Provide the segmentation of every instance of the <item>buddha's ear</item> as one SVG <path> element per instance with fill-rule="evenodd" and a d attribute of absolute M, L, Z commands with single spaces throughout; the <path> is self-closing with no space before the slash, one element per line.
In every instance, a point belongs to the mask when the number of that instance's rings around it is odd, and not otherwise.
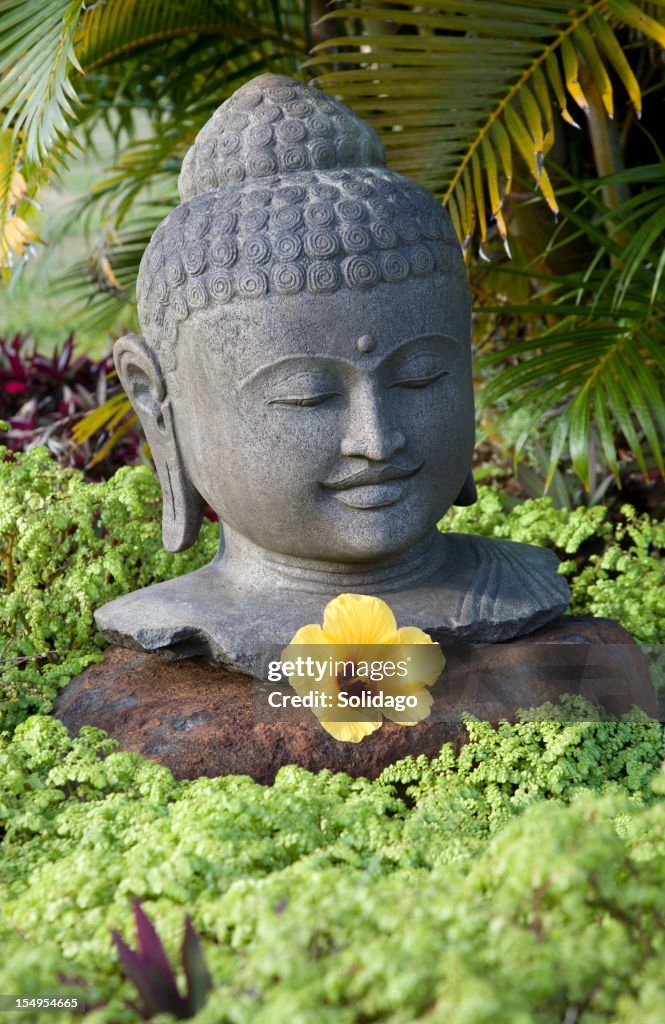
<path fill-rule="evenodd" d="M 468 474 L 457 497 L 453 503 L 456 506 L 468 506 L 474 504 L 478 498 L 475 482 L 471 469 Z"/>
<path fill-rule="evenodd" d="M 115 365 L 121 382 L 143 426 L 157 470 L 163 497 L 162 537 L 165 548 L 173 552 L 183 550 L 191 546 L 198 536 L 203 515 L 204 503 L 188 477 L 179 448 L 174 425 L 172 405 L 167 393 L 166 382 L 158 357 L 142 337 L 129 334 L 116 341 L 113 352 Z"/>

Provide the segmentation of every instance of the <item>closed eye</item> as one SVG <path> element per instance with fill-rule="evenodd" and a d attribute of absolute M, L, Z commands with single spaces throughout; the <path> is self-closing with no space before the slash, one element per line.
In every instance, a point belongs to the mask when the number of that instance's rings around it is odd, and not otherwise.
<path fill-rule="evenodd" d="M 267 401 L 267 405 L 284 405 L 300 407 L 311 407 L 319 405 L 332 398 L 337 396 L 336 392 L 307 396 L 287 396 L 271 399 Z"/>
<path fill-rule="evenodd" d="M 445 370 L 441 370 L 435 373 L 419 376 L 415 376 L 402 379 L 393 383 L 390 387 L 398 387 L 415 389 L 424 388 L 445 376 L 449 375 L 449 371 Z"/>

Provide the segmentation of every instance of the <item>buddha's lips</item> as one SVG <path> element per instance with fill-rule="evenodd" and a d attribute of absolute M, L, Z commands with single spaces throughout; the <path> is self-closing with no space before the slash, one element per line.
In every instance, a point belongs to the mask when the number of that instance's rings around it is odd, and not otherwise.
<path fill-rule="evenodd" d="M 412 476 L 422 468 L 423 463 L 408 467 L 401 467 L 392 465 L 370 466 L 354 474 L 337 481 L 333 481 L 322 483 L 327 488 L 333 490 L 345 490 L 363 486 L 380 484 L 389 481 L 406 479 Z"/>

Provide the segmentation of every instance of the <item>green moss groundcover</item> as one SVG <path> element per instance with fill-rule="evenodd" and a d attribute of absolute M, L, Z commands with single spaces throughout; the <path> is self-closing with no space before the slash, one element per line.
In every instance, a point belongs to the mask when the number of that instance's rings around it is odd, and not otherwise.
<path fill-rule="evenodd" d="M 565 1021 L 661 1024 L 665 999 L 665 776 L 656 774 L 655 793 L 649 781 L 665 755 L 664 733 L 659 723 L 526 723 L 516 726 L 471 725 L 472 740 L 457 758 L 446 747 L 438 760 L 417 759 L 394 766 L 375 783 L 324 772 L 314 776 L 295 767 L 282 770 L 272 788 L 235 776 L 175 783 L 166 769 L 119 751 L 96 730 L 86 728 L 74 743 L 58 721 L 35 715 L 19 726 L 1 750 L 3 839 L 2 992 L 86 992 L 90 1007 L 85 1020 L 113 1024 L 140 1019 L 124 1002 L 134 991 L 122 981 L 109 932 L 115 926 L 133 943 L 130 900 L 139 896 L 175 961 L 186 911 L 193 915 L 216 986 L 196 1024 L 441 1021 L 558 1024 Z M 61 977 L 86 979 L 68 988 Z"/>
<path fill-rule="evenodd" d="M 665 742 L 662 726 L 636 713 L 623 723 L 585 721 L 580 701 L 568 702 L 569 722 L 550 722 L 546 707 L 517 725 L 469 723 L 470 741 L 457 756 L 446 746 L 438 759 L 408 759 L 388 769 L 377 782 L 287 768 L 269 788 L 235 776 L 178 783 L 159 765 L 122 752 L 97 729 L 84 729 L 75 741 L 46 713 L 60 685 L 101 654 L 91 609 L 118 593 L 195 567 L 213 556 L 217 528 L 208 523 L 193 552 L 173 557 L 160 550 L 158 489 L 149 469 L 121 470 L 108 484 L 88 485 L 38 450 L 0 463 L 0 614 L 4 686 L 0 748 L 0 948 L 0 994 L 85 994 L 89 1024 L 135 1022 L 139 1013 L 125 1003 L 137 993 L 122 977 L 109 929 L 116 927 L 133 946 L 131 899 L 138 896 L 176 962 L 186 911 L 193 917 L 216 986 L 196 1024 L 364 1024 L 406 1021 L 532 1024 L 661 1024 L 665 1013 Z M 662 643 L 665 617 L 660 556 L 665 528 L 624 509 L 624 521 L 613 532 L 600 509 L 559 512 L 545 498 L 505 513 L 497 495 L 482 490 L 479 505 L 449 514 L 446 526 L 550 545 L 566 556 L 575 610 L 616 617 L 644 643 Z M 81 1020 L 67 1011 L 23 1013 L 21 1020 Z M 599 549 L 580 566 L 574 559 L 591 538 Z"/>

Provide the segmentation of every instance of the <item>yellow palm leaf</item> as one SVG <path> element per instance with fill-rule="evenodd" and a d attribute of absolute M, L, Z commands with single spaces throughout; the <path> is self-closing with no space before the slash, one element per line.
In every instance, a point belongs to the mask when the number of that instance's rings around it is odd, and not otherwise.
<path fill-rule="evenodd" d="M 37 236 L 18 212 L 20 205 L 27 197 L 26 183 L 20 170 L 21 162 L 21 149 L 10 131 L 3 131 L 0 136 L 0 266 L 10 266 L 14 256 L 22 256 L 29 245 L 39 240 Z"/>
<path fill-rule="evenodd" d="M 78 445 L 84 442 L 102 429 L 109 429 L 113 425 L 121 420 L 125 415 L 131 411 L 131 405 L 125 393 L 114 396 L 95 409 L 86 414 L 72 429 L 72 438 Z"/>

